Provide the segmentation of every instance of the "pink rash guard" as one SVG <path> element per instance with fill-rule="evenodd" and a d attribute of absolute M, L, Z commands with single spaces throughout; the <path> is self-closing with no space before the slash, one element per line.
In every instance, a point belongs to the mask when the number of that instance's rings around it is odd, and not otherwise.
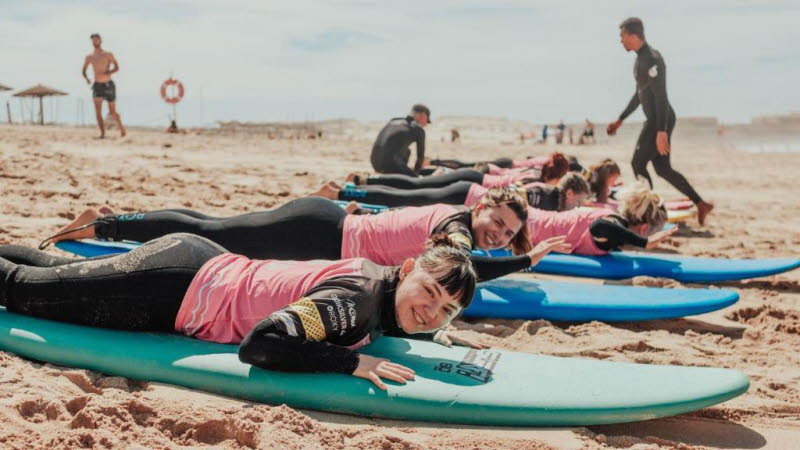
<path fill-rule="evenodd" d="M 454 215 L 467 211 L 463 206 L 437 204 L 421 207 L 410 207 L 386 211 L 376 215 L 348 215 L 345 219 L 343 229 L 341 258 L 365 257 L 380 265 L 398 265 L 408 258 L 417 256 L 425 251 L 426 241 L 442 222 Z M 453 236 L 452 230 L 442 230 L 471 249 L 472 245 L 471 233 L 464 226 L 459 232 L 460 236 Z"/>
<path fill-rule="evenodd" d="M 612 215 L 613 211 L 606 209 L 576 209 L 564 212 L 547 211 L 528 207 L 528 226 L 533 246 L 546 239 L 562 235 L 566 235 L 566 241 L 572 245 L 572 253 L 587 255 L 600 255 L 607 254 L 607 251 L 602 250 L 597 247 L 590 232 L 590 227 L 595 220 Z"/>
<path fill-rule="evenodd" d="M 302 261 L 253 260 L 241 255 L 226 253 L 213 258 L 203 265 L 194 277 L 185 295 L 175 321 L 175 329 L 182 334 L 209 341 L 224 343 L 239 343 L 254 326 L 274 312 L 301 298 L 308 290 L 329 278 L 344 275 L 360 275 L 364 260 L 359 258 L 336 261 L 324 261 L 320 260 Z"/>

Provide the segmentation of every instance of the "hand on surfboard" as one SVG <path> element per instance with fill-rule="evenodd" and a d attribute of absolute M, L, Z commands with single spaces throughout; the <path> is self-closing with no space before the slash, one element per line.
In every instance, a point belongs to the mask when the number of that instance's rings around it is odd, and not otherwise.
<path fill-rule="evenodd" d="M 414 371 L 404 366 L 393 363 L 389 360 L 384 358 L 378 358 L 363 354 L 359 354 L 359 363 L 352 375 L 372 381 L 376 386 L 382 390 L 387 390 L 386 386 L 381 379 L 383 378 L 397 382 L 405 385 L 407 380 L 413 380 L 415 375 Z"/>
<path fill-rule="evenodd" d="M 571 245 L 565 241 L 566 236 L 556 236 L 539 242 L 532 250 L 528 252 L 528 255 L 531 259 L 531 267 L 535 266 L 544 256 L 551 252 L 566 253 L 570 253 L 572 249 Z"/>
<path fill-rule="evenodd" d="M 477 349 L 489 348 L 489 345 L 479 341 L 460 337 L 450 332 L 442 330 L 435 334 L 434 341 L 435 342 L 445 346 L 450 347 L 455 344 L 456 345 L 465 346 Z"/>
<path fill-rule="evenodd" d="M 647 244 L 645 249 L 653 249 L 659 246 L 663 242 L 675 233 L 679 228 L 676 226 L 664 231 L 660 231 L 649 236 Z"/>

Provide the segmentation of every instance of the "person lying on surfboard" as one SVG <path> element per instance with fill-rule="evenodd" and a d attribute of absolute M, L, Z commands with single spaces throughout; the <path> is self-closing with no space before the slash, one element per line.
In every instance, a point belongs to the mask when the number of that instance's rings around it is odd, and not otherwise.
<path fill-rule="evenodd" d="M 587 174 L 587 180 L 589 183 L 594 202 L 601 204 L 609 203 L 611 199 L 611 188 L 617 185 L 617 182 L 621 174 L 620 167 L 612 160 L 607 158 L 599 163 L 592 165 Z"/>
<path fill-rule="evenodd" d="M 479 184 L 466 181 L 460 181 L 441 188 L 401 189 L 379 185 L 349 186 L 342 187 L 334 182 L 327 182 L 327 189 L 322 189 L 314 194 L 333 200 L 350 200 L 390 207 L 413 206 L 422 206 L 440 203 L 471 206 L 475 204 L 490 190 Z M 514 185 L 527 199 L 529 206 L 540 209 L 558 211 L 573 209 L 583 203 L 589 196 L 589 185 L 580 173 L 568 172 L 554 185 L 536 182 L 520 186 Z"/>
<path fill-rule="evenodd" d="M 510 247 L 516 256 L 505 258 L 472 257 L 481 280 L 487 280 L 532 267 L 551 251 L 570 251 L 561 236 L 548 239 L 532 249 L 525 225 L 528 211 L 526 198 L 514 189 L 492 189 L 473 207 L 438 204 L 415 208 L 392 210 L 376 215 L 349 215 L 333 201 L 315 197 L 299 198 L 273 210 L 256 212 L 228 218 L 215 218 L 190 210 L 166 210 L 115 215 L 108 209 L 97 210 L 90 208 L 57 234 L 43 242 L 42 249 L 50 242 L 67 239 L 95 238 L 144 242 L 172 233 L 185 232 L 209 238 L 232 252 L 253 258 L 297 260 L 322 259 L 334 260 L 364 256 L 379 264 L 395 265 L 424 251 L 425 243 L 430 236 L 443 232 L 458 242 L 466 255 L 474 248 L 493 249 Z"/>
<path fill-rule="evenodd" d="M 553 153 L 540 167 L 513 169 L 506 171 L 499 171 L 489 166 L 482 167 L 480 170 L 463 168 L 447 173 L 418 177 L 399 174 L 375 175 L 368 175 L 353 173 L 347 177 L 346 182 L 351 182 L 358 186 L 363 185 L 380 185 L 403 189 L 414 189 L 443 187 L 461 181 L 467 181 L 479 184 L 485 187 L 504 187 L 518 183 L 525 184 L 535 182 L 541 182 L 549 184 L 556 184 L 561 177 L 566 174 L 569 168 L 569 161 L 562 153 Z"/>
<path fill-rule="evenodd" d="M 22 246 L 0 246 L 0 293 L 0 304 L 10 312 L 81 325 L 132 331 L 173 332 L 208 341 L 239 345 L 239 360 L 269 370 L 300 372 L 338 372 L 368 379 L 381 389 L 386 389 L 383 379 L 404 384 L 415 377 L 412 369 L 356 351 L 382 334 L 430 339 L 445 345 L 458 344 L 484 348 L 480 343 L 460 339 L 443 330 L 472 301 L 477 277 L 468 256 L 444 233 L 428 240 L 428 249 L 416 258 L 407 258 L 398 266 L 381 266 L 361 257 L 336 261 L 295 261 L 255 260 L 232 253 L 206 238 L 180 232 L 152 240 L 127 253 L 105 258 L 77 260 L 52 255 Z"/>
<path fill-rule="evenodd" d="M 648 189 L 647 185 L 642 182 L 638 182 L 625 193 L 621 209 L 617 212 L 606 208 L 581 208 L 565 212 L 546 211 L 529 208 L 527 225 L 532 245 L 536 245 L 540 242 L 545 242 L 554 236 L 566 235 L 566 242 L 572 246 L 572 253 L 587 255 L 602 255 L 626 245 L 649 249 L 655 248 L 677 231 L 677 226 L 667 230 L 662 230 L 667 220 L 667 211 L 660 196 Z"/>

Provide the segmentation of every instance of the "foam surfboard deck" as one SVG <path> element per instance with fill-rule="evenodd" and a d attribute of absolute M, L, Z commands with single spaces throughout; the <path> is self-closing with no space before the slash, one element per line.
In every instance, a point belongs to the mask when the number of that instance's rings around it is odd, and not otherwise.
<path fill-rule="evenodd" d="M 342 374 L 307 374 L 267 371 L 239 362 L 236 346 L 211 343 L 176 335 L 108 330 L 65 324 L 9 313 L 0 307 L 0 349 L 32 359 L 146 381 L 166 383 L 252 401 L 370 417 L 500 426 L 579 426 L 637 421 L 685 413 L 723 402 L 747 391 L 750 379 L 739 371 L 727 369 L 636 364 L 545 356 L 490 349 L 478 350 L 456 347 L 449 348 L 429 342 L 383 337 L 363 349 L 364 353 L 386 358 L 416 371 L 416 379 L 403 386 L 387 381 L 388 391 L 381 391 L 365 380 Z"/>
<path fill-rule="evenodd" d="M 636 252 L 612 252 L 606 255 L 596 256 L 551 253 L 544 257 L 531 271 L 543 273 L 585 277 L 613 279 L 624 279 L 639 276 L 647 276 L 671 278 L 681 282 L 708 283 L 763 277 L 789 271 L 800 267 L 800 258 L 744 259 L 724 259 L 655 254 Z M 507 250 L 491 250 L 488 254 L 492 256 L 507 256 L 512 253 Z M 488 252 L 478 250 L 473 253 L 484 255 Z"/>
<path fill-rule="evenodd" d="M 498 279 L 478 284 L 471 306 L 463 314 L 468 317 L 519 319 L 543 319 L 561 321 L 591 321 L 595 320 L 607 322 L 653 320 L 691 316 L 721 309 L 738 302 L 739 296 L 735 291 L 720 289 L 673 289 L 558 282 L 515 277 Z"/>
<path fill-rule="evenodd" d="M 517 319 L 540 319 L 570 321 L 630 321 L 674 318 L 700 314 L 724 308 L 738 301 L 739 295 L 733 291 L 717 289 L 672 289 L 620 286 L 606 286 L 515 278 L 502 278 L 479 284 L 472 305 L 464 312 L 464 316 Z M 96 249 L 82 241 L 64 241 L 61 247 L 73 245 L 85 245 L 90 249 Z M 123 244 L 126 249 L 135 247 L 134 243 L 113 243 Z M 107 250 L 108 246 L 97 249 Z"/>

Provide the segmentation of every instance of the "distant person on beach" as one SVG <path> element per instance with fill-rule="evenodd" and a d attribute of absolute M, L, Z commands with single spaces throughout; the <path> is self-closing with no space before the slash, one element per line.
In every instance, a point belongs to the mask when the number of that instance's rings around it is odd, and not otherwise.
<path fill-rule="evenodd" d="M 637 51 L 637 56 L 634 67 L 634 75 L 636 83 L 636 90 L 628 105 L 616 121 L 608 125 L 607 130 L 608 135 L 614 135 L 625 119 L 641 104 L 646 119 L 639 137 L 632 161 L 632 166 L 635 176 L 643 178 L 652 186 L 652 181 L 647 170 L 647 163 L 652 161 L 656 173 L 693 201 L 697 207 L 699 224 L 703 225 L 706 217 L 713 209 L 713 205 L 702 200 L 684 176 L 671 167 L 670 158 L 670 138 L 675 125 L 676 115 L 667 98 L 666 83 L 666 67 L 660 52 L 650 47 L 645 40 L 643 22 L 638 18 L 629 18 L 620 24 L 620 37 L 623 48 L 627 51 Z"/>
<path fill-rule="evenodd" d="M 561 120 L 558 125 L 556 127 L 556 144 L 562 144 L 563 142 L 564 135 L 565 129 L 565 124 Z"/>
<path fill-rule="evenodd" d="M 100 129 L 100 138 L 105 138 L 105 128 L 102 113 L 102 106 L 103 100 L 108 101 L 109 111 L 110 114 L 116 122 L 119 129 L 121 137 L 125 136 L 126 132 L 119 115 L 116 110 L 115 102 L 116 98 L 116 89 L 113 81 L 110 76 L 119 71 L 119 65 L 112 53 L 106 51 L 101 48 L 102 42 L 100 35 L 96 33 L 90 36 L 94 47 L 94 51 L 86 56 L 82 71 L 82 75 L 88 84 L 92 85 L 93 101 L 95 107 L 97 123 Z M 91 63 L 94 74 L 94 82 L 93 84 L 86 74 L 86 71 Z"/>
<path fill-rule="evenodd" d="M 430 121 L 430 109 L 423 104 L 415 104 L 408 116 L 391 119 L 387 125 L 380 132 L 373 147 L 371 155 L 371 163 L 376 172 L 387 174 L 402 174 L 416 177 L 423 165 L 425 150 L 425 135 L 424 128 Z M 408 166 L 410 151 L 410 143 L 416 143 L 417 158 L 413 170 Z"/>
<path fill-rule="evenodd" d="M 579 145 L 587 143 L 590 139 L 594 143 L 596 143 L 594 132 L 594 124 L 589 119 L 585 119 L 585 126 L 582 135 L 579 140 Z"/>

